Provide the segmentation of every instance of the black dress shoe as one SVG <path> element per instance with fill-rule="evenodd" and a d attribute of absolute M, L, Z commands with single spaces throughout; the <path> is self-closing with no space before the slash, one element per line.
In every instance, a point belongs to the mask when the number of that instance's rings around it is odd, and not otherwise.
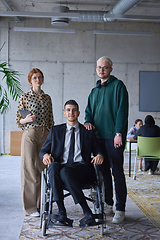
<path fill-rule="evenodd" d="M 67 215 L 63 213 L 59 213 L 57 216 L 55 213 L 54 218 L 55 220 L 61 222 L 65 222 L 67 218 Z"/>
<path fill-rule="evenodd" d="M 73 220 L 72 220 L 68 218 L 67 219 L 67 215 L 63 213 L 59 213 L 58 215 L 54 214 L 53 215 L 54 222 L 51 222 L 55 225 L 60 226 L 64 227 L 62 226 L 73 227 Z"/>
<path fill-rule="evenodd" d="M 90 214 L 86 214 L 85 217 L 80 220 L 80 227 L 94 226 L 98 224 L 95 222 L 95 220 L 94 216 L 91 212 Z"/>

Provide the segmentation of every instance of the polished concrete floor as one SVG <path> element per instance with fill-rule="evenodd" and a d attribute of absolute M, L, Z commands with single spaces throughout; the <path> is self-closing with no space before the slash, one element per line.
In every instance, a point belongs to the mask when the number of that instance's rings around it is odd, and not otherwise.
<path fill-rule="evenodd" d="M 21 198 L 20 179 L 20 156 L 16 156 L 2 155 L 4 156 L 0 156 L 0 213 L 1 217 L 0 218 L 0 239 L 5 240 L 15 240 L 19 239 L 19 237 L 23 223 L 24 215 L 23 215 Z M 143 214 L 135 204 L 134 204 L 128 196 L 126 206 L 126 215 L 133 216 L 133 218 L 138 215 L 143 217 L 144 215 Z M 126 154 L 125 158 L 125 162 L 129 161 L 128 160 L 128 155 Z M 125 163 L 125 168 L 127 168 L 126 164 Z"/>
<path fill-rule="evenodd" d="M 22 227 L 24 216 L 22 208 L 21 196 L 20 179 L 20 160 L 21 162 L 20 156 L 14 156 L 2 155 L 4 156 L 0 156 L 0 239 L 3 240 L 15 240 L 19 239 L 19 235 Z"/>

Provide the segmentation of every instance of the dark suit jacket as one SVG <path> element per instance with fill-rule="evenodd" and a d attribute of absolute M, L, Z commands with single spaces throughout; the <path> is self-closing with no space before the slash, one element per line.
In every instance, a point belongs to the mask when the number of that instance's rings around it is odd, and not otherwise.
<path fill-rule="evenodd" d="M 61 162 L 63 157 L 64 144 L 65 140 L 66 124 L 62 124 L 60 125 L 52 126 L 45 142 L 43 145 L 39 155 L 42 160 L 43 158 L 43 157 L 46 153 L 51 154 L 51 155 L 54 159 L 57 162 Z M 82 157 L 85 162 L 86 165 L 88 166 L 91 161 L 91 154 L 92 152 L 95 157 L 98 153 L 102 155 L 102 152 L 99 141 L 96 137 L 93 130 L 87 130 L 83 125 L 79 123 L 80 133 L 80 141 L 81 153 Z"/>

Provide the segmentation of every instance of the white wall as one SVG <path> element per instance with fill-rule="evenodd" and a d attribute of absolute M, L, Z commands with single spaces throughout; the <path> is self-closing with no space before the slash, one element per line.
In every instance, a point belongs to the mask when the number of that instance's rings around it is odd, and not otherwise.
<path fill-rule="evenodd" d="M 23 74 L 20 79 L 22 87 L 25 92 L 29 90 L 27 75 L 31 68 L 38 67 L 43 71 L 45 78 L 43 89 L 47 93 L 52 97 L 54 116 L 56 124 L 64 122 L 63 111 L 63 106 L 66 100 L 73 98 L 79 103 L 81 114 L 79 119 L 82 123 L 84 120 L 84 110 L 87 102 L 87 98 L 91 90 L 95 85 L 97 78 L 95 71 L 96 61 L 100 56 L 107 55 L 113 60 L 113 75 L 124 81 L 127 87 L 129 94 L 129 128 L 132 126 L 136 118 L 144 118 L 147 114 L 151 114 L 156 118 L 156 124 L 160 124 L 160 113 L 139 112 L 139 88 L 139 71 L 160 71 L 160 23 L 119 22 L 109 23 L 70 23 L 69 28 L 77 29 L 75 34 L 42 33 L 22 32 L 14 32 L 12 27 L 17 26 L 44 27 L 50 27 L 50 21 L 46 20 L 38 20 L 32 19 L 19 23 L 11 22 L 8 24 L 7 20 L 1 18 L 0 27 L 0 46 L 5 40 L 7 43 L 0 54 L 0 61 L 8 60 L 12 68 L 19 71 Z M 5 152 L 10 152 L 10 131 L 19 130 L 15 122 L 16 115 L 17 103 L 11 101 L 11 109 L 5 116 Z M 93 29 L 115 30 L 122 31 L 149 31 L 154 32 L 154 36 L 139 36 L 93 35 Z M 2 138 L 2 128 L 1 126 L 0 133 Z M 2 125 L 2 117 L 0 123 Z"/>

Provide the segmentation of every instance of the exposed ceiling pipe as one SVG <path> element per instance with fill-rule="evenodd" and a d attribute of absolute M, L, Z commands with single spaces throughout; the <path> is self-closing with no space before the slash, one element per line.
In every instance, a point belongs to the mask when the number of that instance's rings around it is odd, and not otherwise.
<path fill-rule="evenodd" d="M 124 14 L 126 12 L 136 4 L 139 2 L 143 1 L 141 0 L 121 0 L 119 1 L 115 4 L 115 6 L 107 13 L 110 14 Z M 115 21 L 116 19 L 107 18 L 104 13 L 104 21 L 109 22 Z"/>
<path fill-rule="evenodd" d="M 69 24 L 69 21 L 84 22 L 104 22 L 103 16 L 105 12 L 103 11 L 83 11 L 69 10 L 69 8 L 65 6 L 56 6 L 58 7 L 53 7 L 52 10 L 53 13 L 67 13 L 76 14 L 78 11 L 79 17 L 80 18 L 75 18 L 77 19 L 71 17 L 71 18 L 53 17 L 51 19 L 51 23 L 52 25 L 61 27 L 66 26 Z"/>
<path fill-rule="evenodd" d="M 116 14 L 118 16 L 119 14 L 119 16 L 123 14 L 131 8 L 136 4 L 143 0 L 119 0 L 112 9 L 106 13 L 107 12 L 101 11 L 79 11 L 71 10 L 68 12 L 73 13 L 79 13 L 79 18 L 70 19 L 71 21 L 82 22 L 107 22 L 105 21 L 111 22 L 117 20 L 114 18 L 109 18 L 108 15 Z"/>
<path fill-rule="evenodd" d="M 136 20 L 143 21 L 147 21 L 160 22 L 160 16 L 155 16 L 139 15 L 115 14 L 110 14 L 105 12 L 101 12 L 95 11 L 96 12 L 91 11 L 68 11 L 67 13 L 63 13 L 43 12 L 29 12 L 11 11 L 0 11 L 0 17 L 12 17 L 16 16 L 30 18 L 50 18 L 54 17 L 63 18 L 69 18 L 70 21 L 74 21 L 79 22 L 77 21 L 90 22 L 104 22 L 104 15 L 105 13 L 105 17 L 111 19 L 130 20 L 134 21 Z M 81 13 L 81 18 L 80 16 Z"/>
<path fill-rule="evenodd" d="M 72 21 L 79 22 L 104 22 L 104 18 L 103 17 L 105 13 L 104 11 L 79 11 L 71 10 L 68 12 L 73 13 L 77 13 L 78 11 L 79 17 L 80 18 L 75 19 L 71 19 L 73 18 L 69 19 Z"/>
<path fill-rule="evenodd" d="M 135 21 L 133 20 L 148 21 L 154 21 L 158 22 L 160 21 L 160 17 L 158 16 L 127 15 L 125 14 L 124 13 L 134 6 L 134 5 L 143 0 L 119 0 L 111 10 L 107 12 L 103 11 L 89 11 L 71 10 L 70 11 L 68 7 L 61 6 L 61 9 L 54 7 L 51 12 L 21 12 L 9 11 L 3 12 L 5 11 L 0 11 L 0 16 L 3 17 L 12 17 L 16 16 L 27 17 L 52 18 L 51 22 L 53 25 L 60 26 L 67 26 L 69 22 L 69 21 L 80 22 L 107 22 L 105 21 L 111 22 L 116 20 L 117 19 L 126 20 L 130 20 Z"/>

